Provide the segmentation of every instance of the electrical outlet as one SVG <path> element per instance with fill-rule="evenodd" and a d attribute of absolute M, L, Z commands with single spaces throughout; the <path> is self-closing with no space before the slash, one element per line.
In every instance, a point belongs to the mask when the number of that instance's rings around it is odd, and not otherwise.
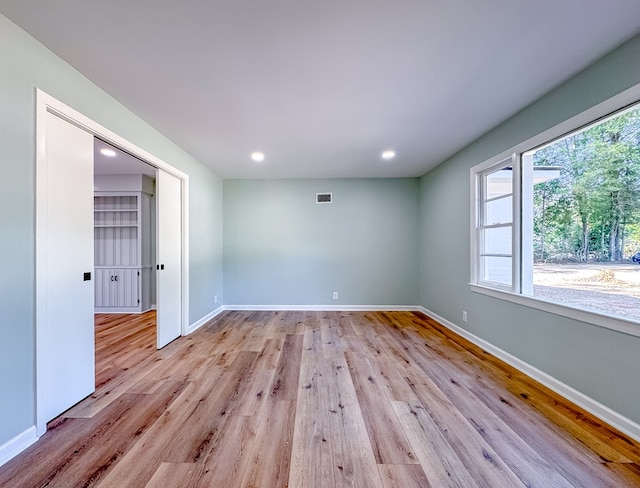
<path fill-rule="evenodd" d="M 218 296 L 216 295 L 214 295 L 214 303 L 217 303 L 218 301 Z"/>
<path fill-rule="evenodd" d="M 463 309 L 462 316 L 463 322 L 465 322 L 466 323 L 468 319 L 467 311 L 464 311 Z"/>
<path fill-rule="evenodd" d="M 337 290 L 336 292 L 333 292 L 333 296 L 332 296 L 334 300 L 338 300 L 338 296 L 339 297 Z"/>

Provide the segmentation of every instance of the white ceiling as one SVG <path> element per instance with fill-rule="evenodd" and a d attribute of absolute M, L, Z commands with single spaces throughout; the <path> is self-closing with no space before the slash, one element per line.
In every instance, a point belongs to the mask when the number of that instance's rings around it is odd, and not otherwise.
<path fill-rule="evenodd" d="M 0 0 L 0 11 L 223 178 L 382 177 L 418 176 L 640 31 L 640 0 L 273 0 L 269 1 L 171 0 L 58 0 L 54 1 Z M 389 163 L 380 158 L 381 150 L 394 148 L 398 156 Z M 267 154 L 264 163 L 254 163 L 248 155 L 257 149 Z"/>

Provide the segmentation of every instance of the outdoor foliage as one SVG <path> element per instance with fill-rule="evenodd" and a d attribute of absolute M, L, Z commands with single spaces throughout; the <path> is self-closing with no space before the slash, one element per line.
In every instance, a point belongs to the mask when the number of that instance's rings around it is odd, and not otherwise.
<path fill-rule="evenodd" d="M 617 261 L 628 258 L 640 249 L 640 109 L 634 109 L 616 117 L 560 140 L 537 151 L 534 155 L 534 166 L 553 166 L 561 168 L 559 178 L 534 185 L 534 251 L 535 261 L 580 261 L 599 260 Z"/>

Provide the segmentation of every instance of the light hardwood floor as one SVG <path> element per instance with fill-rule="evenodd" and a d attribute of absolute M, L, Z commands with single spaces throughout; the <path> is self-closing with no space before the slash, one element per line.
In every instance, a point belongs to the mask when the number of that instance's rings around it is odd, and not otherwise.
<path fill-rule="evenodd" d="M 196 332 L 156 352 L 153 312 L 138 316 L 98 316 L 96 323 L 97 391 L 50 424 L 46 436 L 0 470 L 0 486 L 5 487 L 286 487 L 344 487 L 388 488 L 437 487 L 491 488 L 514 487 L 640 487 L 640 445 L 488 354 L 419 313 L 291 312 L 226 312 Z"/>

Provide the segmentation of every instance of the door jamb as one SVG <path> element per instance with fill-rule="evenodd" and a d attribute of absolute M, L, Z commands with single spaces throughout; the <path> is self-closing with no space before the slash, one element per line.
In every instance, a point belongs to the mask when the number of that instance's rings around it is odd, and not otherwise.
<path fill-rule="evenodd" d="M 43 418 L 46 399 L 43 386 L 44 370 L 46 364 L 45 347 L 47 334 L 46 313 L 46 292 L 47 288 L 46 277 L 46 212 L 44 196 L 46 192 L 46 119 L 47 111 L 84 130 L 177 177 L 181 180 L 181 214 L 182 254 L 181 258 L 182 274 L 181 307 L 182 305 L 181 332 L 183 336 L 188 334 L 189 320 L 189 176 L 185 173 L 156 157 L 44 92 L 36 88 L 36 194 L 35 209 L 36 255 L 35 272 L 36 283 L 35 310 L 36 335 L 35 364 L 35 387 L 36 435 L 39 437 L 45 433 L 47 419 Z"/>

